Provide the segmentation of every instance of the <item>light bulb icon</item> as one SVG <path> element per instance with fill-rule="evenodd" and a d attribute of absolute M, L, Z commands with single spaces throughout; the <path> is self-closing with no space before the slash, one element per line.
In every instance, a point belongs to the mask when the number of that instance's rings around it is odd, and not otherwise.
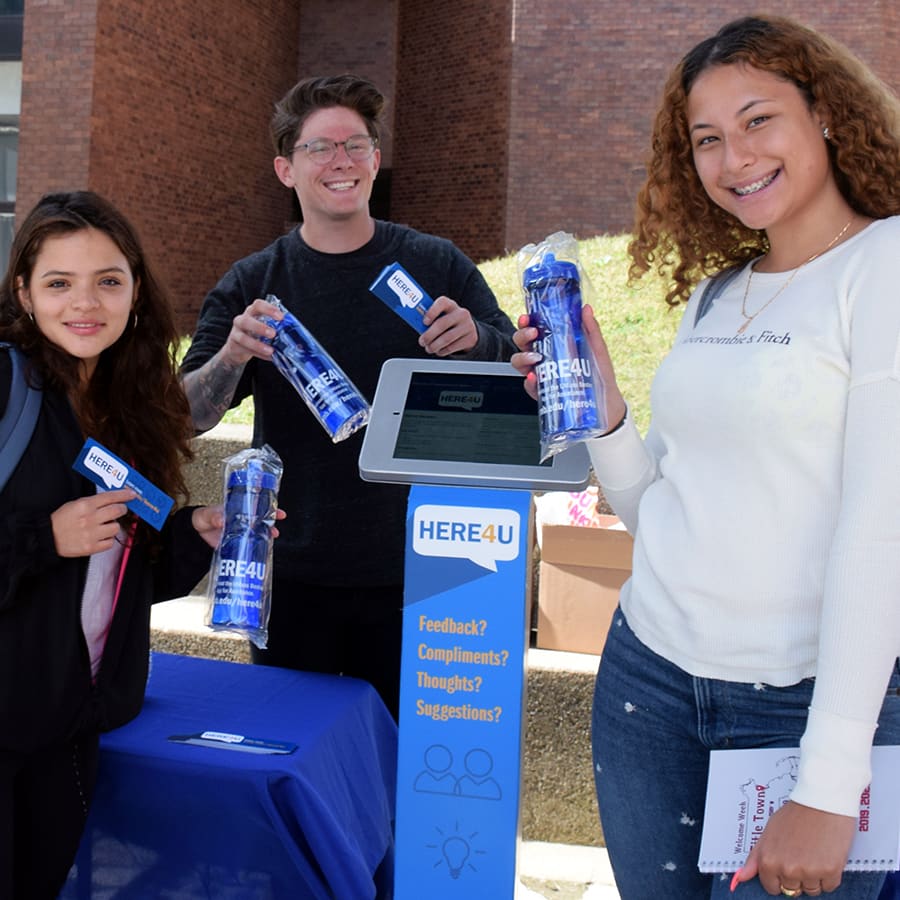
<path fill-rule="evenodd" d="M 460 875 L 461 871 L 469 857 L 470 849 L 468 844 L 463 838 L 456 836 L 450 836 L 442 843 L 442 853 L 449 869 L 450 876 L 454 879 L 458 879 Z"/>
<path fill-rule="evenodd" d="M 445 863 L 449 874 L 453 880 L 459 880 L 463 872 L 477 874 L 478 857 L 487 855 L 487 851 L 478 848 L 479 831 L 475 830 L 461 833 L 460 822 L 456 821 L 452 832 L 439 826 L 434 826 L 439 836 L 437 841 L 426 843 L 427 848 L 436 852 L 440 851 L 440 856 L 433 860 L 434 869 L 442 868 Z"/>

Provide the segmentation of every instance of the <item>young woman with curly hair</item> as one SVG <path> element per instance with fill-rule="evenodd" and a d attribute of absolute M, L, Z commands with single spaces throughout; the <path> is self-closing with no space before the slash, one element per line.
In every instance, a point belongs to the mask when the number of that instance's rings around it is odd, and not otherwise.
<path fill-rule="evenodd" d="M 688 97 L 697 78 L 710 66 L 742 63 L 794 83 L 809 107 L 830 123 L 826 147 L 836 185 L 848 205 L 863 217 L 880 218 L 900 214 L 900 143 L 900 105 L 895 95 L 848 49 L 825 35 L 781 18 L 746 18 L 733 23 L 696 46 L 672 72 L 666 84 L 654 124 L 647 180 L 639 192 L 635 238 L 630 248 L 633 260 L 632 275 L 638 277 L 658 264 L 661 271 L 672 271 L 673 287 L 666 299 L 673 304 L 686 300 L 700 279 L 730 264 L 746 262 L 770 249 L 766 231 L 744 222 L 705 191 L 699 171 L 693 163 L 694 145 L 688 130 Z"/>
<path fill-rule="evenodd" d="M 593 733 L 595 777 L 605 837 L 622 900 L 664 897 L 692 900 L 714 897 L 817 896 L 875 900 L 885 881 L 884 873 L 844 872 L 870 767 L 872 744 L 900 744 L 900 469 L 895 462 L 900 439 L 900 119 L 897 100 L 848 50 L 809 28 L 776 16 L 736 19 L 686 54 L 669 78 L 654 130 L 647 181 L 640 193 L 632 257 L 635 276 L 655 266 L 672 277 L 669 303 L 688 302 L 673 348 L 656 373 L 651 394 L 652 421 L 645 439 L 633 426 L 595 317 L 586 307 L 583 322 L 606 382 L 609 432 L 588 444 L 603 493 L 635 537 L 633 568 L 602 655 L 594 696 Z M 699 873 L 698 862 L 710 750 L 760 746 L 800 747 L 796 782 L 788 802 L 773 814 L 735 880 Z M 514 361 L 534 393 L 535 330 L 521 320 Z M 707 276 L 736 264 L 734 276 L 701 318 L 696 314 Z"/>
<path fill-rule="evenodd" d="M 223 523 L 220 508 L 180 508 L 157 534 L 124 505 L 137 495 L 130 488 L 102 491 L 71 468 L 86 437 L 93 437 L 172 497 L 186 495 L 181 463 L 190 457 L 191 421 L 172 355 L 176 332 L 171 304 L 148 266 L 134 228 L 106 201 L 90 192 L 45 195 L 25 218 L 14 239 L 8 271 L 0 288 L 0 340 L 16 344 L 26 356 L 26 377 L 42 388 L 41 408 L 31 441 L 0 495 L 0 896 L 7 898 L 56 898 L 74 858 L 87 814 L 96 773 L 100 732 L 123 724 L 139 713 L 148 672 L 150 604 L 187 593 L 205 575 Z M 6 352 L 0 353 L 0 414 L 5 408 L 11 385 L 11 362 Z"/>

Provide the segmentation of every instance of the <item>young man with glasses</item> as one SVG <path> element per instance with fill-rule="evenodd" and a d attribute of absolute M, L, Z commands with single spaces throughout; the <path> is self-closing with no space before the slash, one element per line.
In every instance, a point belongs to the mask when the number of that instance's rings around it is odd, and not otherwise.
<path fill-rule="evenodd" d="M 362 482 L 357 474 L 361 432 L 335 445 L 271 362 L 272 348 L 260 339 L 275 335 L 258 317 L 279 313 L 261 298 L 272 292 L 316 337 L 371 402 L 382 363 L 392 357 L 450 356 L 476 360 L 507 360 L 516 349 L 510 338 L 515 330 L 473 262 L 449 241 L 371 217 L 368 203 L 380 163 L 379 118 L 385 98 L 369 80 L 350 75 L 301 80 L 277 103 L 271 126 L 277 177 L 298 197 L 303 223 L 264 249 L 236 263 L 204 301 L 194 339 L 183 364 L 184 382 L 197 429 L 211 429 L 228 409 L 252 393 L 255 406 L 253 445 L 270 444 L 285 462 L 279 504 L 288 512 L 276 550 L 268 649 L 252 648 L 254 662 L 361 677 L 373 683 L 396 718 L 398 711 L 403 562 L 407 488 Z M 421 336 L 367 289 L 384 267 L 398 261 L 435 300 L 425 317 L 426 330 Z"/>

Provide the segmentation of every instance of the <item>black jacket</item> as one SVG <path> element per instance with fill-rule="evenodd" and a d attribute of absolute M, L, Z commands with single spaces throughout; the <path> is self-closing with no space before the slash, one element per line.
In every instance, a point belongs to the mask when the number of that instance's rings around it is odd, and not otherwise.
<path fill-rule="evenodd" d="M 92 684 L 88 651 L 81 627 L 80 609 L 89 558 L 61 558 L 55 550 L 49 514 L 65 502 L 95 493 L 95 486 L 71 468 L 84 441 L 68 401 L 53 392 L 44 391 L 41 412 L 29 447 L 0 495 L 0 751 L 27 752 L 46 747 L 81 733 L 103 731 L 126 723 L 140 711 L 148 672 L 150 603 L 188 594 L 208 570 L 212 551 L 191 526 L 189 508 L 172 515 L 163 531 L 164 547 L 152 562 L 146 541 L 136 543 L 131 551 L 96 682 Z M 0 354 L 0 411 L 4 410 L 9 393 L 10 369 L 7 354 Z"/>

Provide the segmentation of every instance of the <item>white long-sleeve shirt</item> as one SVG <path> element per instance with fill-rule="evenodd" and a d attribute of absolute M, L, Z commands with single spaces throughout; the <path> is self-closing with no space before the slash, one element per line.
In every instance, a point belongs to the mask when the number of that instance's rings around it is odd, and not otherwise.
<path fill-rule="evenodd" d="M 694 676 L 784 686 L 815 675 L 816 684 L 801 748 L 801 766 L 793 800 L 822 810 L 857 816 L 860 794 L 870 779 L 870 748 L 888 680 L 900 649 L 900 216 L 874 222 L 857 235 L 801 268 L 787 287 L 738 335 L 749 266 L 730 284 L 695 328 L 695 313 L 702 285 L 691 296 L 672 349 L 658 370 L 651 391 L 652 423 L 644 441 L 632 423 L 589 444 L 594 467 L 607 499 L 635 537 L 633 576 L 622 590 L 621 603 L 630 626 L 647 646 Z M 784 285 L 789 273 L 754 273 L 745 305 L 750 316 Z"/>

